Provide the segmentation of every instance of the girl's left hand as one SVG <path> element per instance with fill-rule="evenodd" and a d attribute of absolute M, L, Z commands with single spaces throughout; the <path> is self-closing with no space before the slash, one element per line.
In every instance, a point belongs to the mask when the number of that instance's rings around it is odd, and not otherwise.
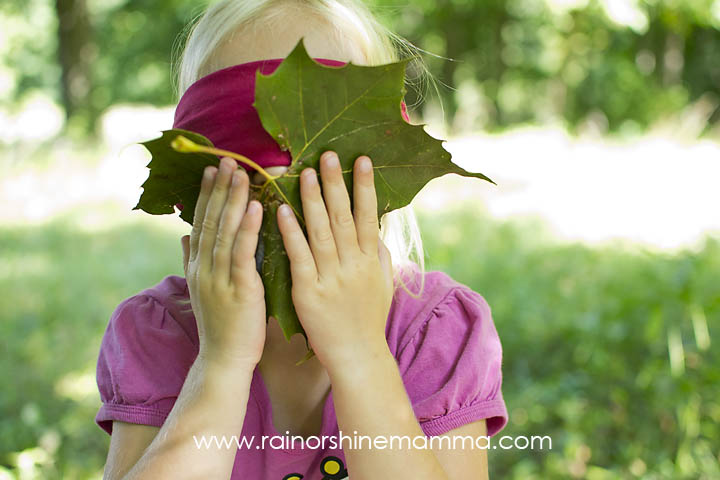
<path fill-rule="evenodd" d="M 278 209 L 278 224 L 290 262 L 292 282 L 292 297 L 296 312 L 318 359 L 329 371 L 386 352 L 388 347 L 385 335 L 385 327 L 393 295 L 392 267 L 390 253 L 379 237 L 376 194 L 371 160 L 363 155 L 355 161 L 353 176 L 353 193 L 354 217 L 336 153 L 325 152 L 320 161 L 322 196 L 315 169 L 305 168 L 300 175 L 301 198 L 309 240 L 309 245 L 291 208 L 285 204 Z"/>

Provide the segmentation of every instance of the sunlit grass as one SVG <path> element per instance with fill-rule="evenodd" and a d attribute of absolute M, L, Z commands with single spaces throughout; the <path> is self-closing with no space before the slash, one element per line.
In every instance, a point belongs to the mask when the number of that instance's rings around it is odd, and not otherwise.
<path fill-rule="evenodd" d="M 717 228 L 718 144 L 706 141 L 689 144 L 649 137 L 628 143 L 569 138 L 561 131 L 518 130 L 501 135 L 458 138 L 444 144 L 461 166 L 490 175 L 499 185 L 450 175 L 430 182 L 415 200 L 424 239 L 428 270 L 442 270 L 481 293 L 489 302 L 504 347 L 504 393 L 511 416 L 507 435 L 551 434 L 556 448 L 551 452 L 506 451 L 489 453 L 493 477 L 518 479 L 591 478 L 715 478 L 720 470 L 714 446 L 720 442 L 720 417 L 717 334 L 720 323 L 720 239 L 705 234 Z M 99 479 L 109 439 L 92 421 L 100 401 L 93 381 L 97 352 L 108 318 L 118 303 L 172 274 L 182 275 L 180 236 L 190 229 L 177 215 L 153 216 L 134 210 L 149 158 L 135 142 L 146 140 L 168 125 L 168 111 L 122 107 L 104 117 L 102 144 L 80 146 L 65 142 L 32 152 L 37 160 L 24 163 L 17 149 L 1 160 L 4 174 L 0 178 L 0 349 L 0 379 L 7 386 L 0 400 L 0 478 Z"/>
<path fill-rule="evenodd" d="M 720 439 L 717 371 L 718 353 L 708 346 L 720 325 L 720 287 L 715 279 L 720 268 L 720 242 L 708 238 L 702 248 L 675 253 L 656 253 L 640 247 L 602 248 L 556 241 L 540 220 L 497 221 L 480 209 L 467 204 L 441 212 L 419 212 L 429 270 L 442 270 L 481 293 L 489 303 L 504 346 L 504 392 L 511 418 L 506 434 L 552 434 L 555 448 L 552 452 L 503 451 L 490 453 L 492 473 L 502 478 L 567 478 L 571 472 L 596 471 L 595 475 L 679 478 L 698 478 L 699 473 L 714 474 L 720 468 L 707 443 Z M 0 336 L 4 353 L 0 380 L 14 386 L 0 397 L 0 451 L 9 452 L 0 462 L 16 475 L 22 467 L 46 479 L 98 477 L 107 451 L 107 436 L 92 421 L 100 402 L 94 384 L 94 369 L 100 340 L 110 315 L 119 302 L 171 274 L 182 275 L 178 229 L 155 226 L 157 218 L 145 215 L 108 228 L 87 230 L 83 225 L 84 210 L 77 210 L 37 226 L 0 228 L 0 250 L 10 268 L 0 279 L 5 301 L 0 304 Z M 95 206 L 109 217 L 119 214 L 117 204 Z M 682 373 L 672 366 L 682 357 Z M 20 268 L 26 258 L 29 269 Z"/>
<path fill-rule="evenodd" d="M 717 367 L 720 357 L 710 346 L 720 326 L 720 240 L 708 236 L 698 246 L 672 253 L 660 252 L 637 245 L 594 247 L 550 240 L 540 219 L 499 222 L 489 218 L 481 208 L 474 211 L 465 208 L 420 216 L 430 269 L 439 269 L 482 294 L 488 301 L 503 344 L 503 391 L 511 417 L 505 435 L 552 435 L 553 452 L 490 451 L 490 466 L 498 478 L 528 479 L 583 478 L 712 478 L 720 474 L 720 464 L 712 445 L 720 441 L 720 385 Z"/>
<path fill-rule="evenodd" d="M 170 229 L 159 229 L 140 221 L 88 233 L 77 221 L 84 213 L 79 211 L 72 215 L 62 216 L 40 226 L 0 228 L 0 246 L 3 268 L 0 278 L 3 300 L 0 304 L 0 341 L 3 352 L 1 373 L 4 384 L 13 386 L 0 396 L 0 452 L 24 452 L 13 457 L 0 457 L 2 465 L 15 460 L 18 473 L 22 464 L 30 470 L 29 462 L 39 462 L 40 478 L 89 478 L 101 468 L 107 445 L 106 435 L 92 424 L 99 400 L 94 380 L 95 365 L 100 339 L 112 310 L 120 301 L 157 282 L 167 274 L 182 274 L 181 252 L 178 235 Z M 52 462 L 41 462 L 42 439 L 57 431 L 61 445 L 52 454 Z M 115 213 L 111 206 L 104 211 L 109 217 Z"/>

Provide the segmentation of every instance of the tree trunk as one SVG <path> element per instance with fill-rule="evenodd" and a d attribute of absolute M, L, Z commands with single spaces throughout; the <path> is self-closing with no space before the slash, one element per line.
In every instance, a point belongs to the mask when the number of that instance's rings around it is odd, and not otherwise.
<path fill-rule="evenodd" d="M 92 33 L 87 7 L 86 0 L 56 0 L 56 10 L 58 21 L 58 60 L 60 64 L 62 73 L 61 82 L 61 94 L 66 113 L 68 119 L 80 111 L 91 113 L 91 105 L 87 98 L 92 88 L 91 77 L 91 62 L 95 52 Z"/>

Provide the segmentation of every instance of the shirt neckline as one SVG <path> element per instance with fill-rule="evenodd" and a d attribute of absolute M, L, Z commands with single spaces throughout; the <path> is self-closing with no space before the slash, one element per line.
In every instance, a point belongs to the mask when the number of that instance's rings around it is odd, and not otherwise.
<path fill-rule="evenodd" d="M 272 406 L 268 391 L 257 364 L 252 377 L 250 390 L 257 403 L 262 416 L 265 430 L 276 436 L 287 436 L 278 432 L 274 424 Z M 331 421 L 334 416 L 334 409 L 332 397 L 332 386 L 329 391 L 323 406 L 320 432 L 316 435 L 322 440 L 322 436 L 330 435 L 329 429 L 334 425 Z M 302 448 L 296 445 L 291 448 L 273 449 L 273 450 L 295 455 L 315 455 L 319 449 Z M 292 435 L 289 435 L 287 442 L 289 443 Z M 298 441 L 297 444 L 302 443 Z"/>

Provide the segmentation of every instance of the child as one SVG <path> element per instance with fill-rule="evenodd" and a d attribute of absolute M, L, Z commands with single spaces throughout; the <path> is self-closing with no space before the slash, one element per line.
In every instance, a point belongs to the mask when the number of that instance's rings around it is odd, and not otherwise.
<path fill-rule="evenodd" d="M 260 181 L 228 157 L 204 171 L 191 234 L 182 238 L 185 278 L 169 275 L 158 284 L 123 301 L 112 314 L 100 351 L 96 377 L 103 404 L 95 421 L 112 436 L 105 479 L 223 478 L 242 479 L 436 479 L 487 478 L 487 457 L 480 436 L 497 434 L 508 420 L 501 392 L 501 345 L 484 297 L 440 272 L 424 272 L 422 249 L 410 206 L 386 214 L 378 227 L 372 159 L 362 156 L 353 162 L 353 211 L 332 151 L 321 156 L 319 178 L 311 167 L 302 172 L 300 186 L 309 239 L 305 238 L 294 215 L 278 208 L 277 220 L 292 269 L 292 300 L 316 356 L 297 367 L 293 364 L 306 352 L 301 334 L 286 341 L 275 319 L 266 317 L 263 286 L 254 261 L 264 209 L 257 200 L 248 201 L 250 183 Z M 327 65 L 392 63 L 399 60 L 390 40 L 398 38 L 383 29 L 362 4 L 354 0 L 222 0 L 209 9 L 191 31 L 178 75 L 181 97 L 174 126 L 203 133 L 219 147 L 245 154 L 277 176 L 291 161 L 262 128 L 251 106 L 256 69 L 269 74 L 302 38 L 310 56 Z M 468 443 L 420 443 L 440 436 L 469 435 L 476 439 L 474 448 Z M 408 259 L 411 246 L 418 248 L 419 265 Z M 403 242 L 405 228 L 411 229 L 411 241 Z"/>

